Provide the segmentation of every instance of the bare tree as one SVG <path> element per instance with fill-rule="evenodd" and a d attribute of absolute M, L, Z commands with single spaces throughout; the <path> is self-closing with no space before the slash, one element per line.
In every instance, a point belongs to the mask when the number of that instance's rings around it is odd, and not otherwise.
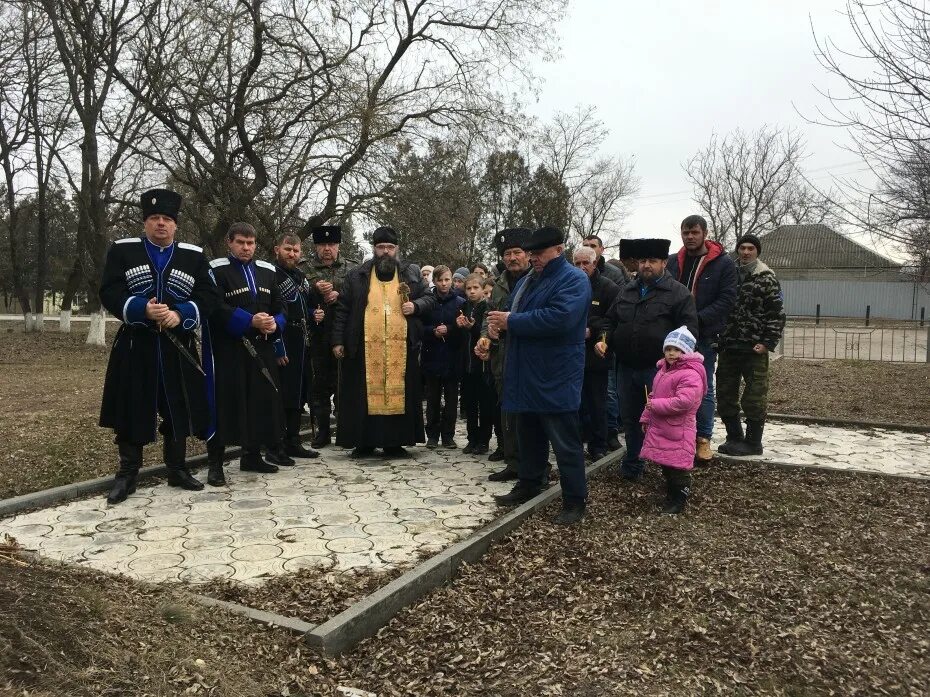
<path fill-rule="evenodd" d="M 874 187 L 865 188 L 854 183 L 848 185 L 848 198 L 853 202 L 843 208 L 847 220 L 861 230 L 900 244 L 908 251 L 919 269 L 927 266 L 927 230 L 930 225 L 930 76 L 930 10 L 924 4 L 907 0 L 847 0 L 845 13 L 852 32 L 854 47 L 844 48 L 829 38 L 815 36 L 818 60 L 844 87 L 836 91 L 821 91 L 832 107 L 821 111 L 815 120 L 847 130 L 853 138 L 852 149 L 866 161 L 875 177 Z"/>
<path fill-rule="evenodd" d="M 26 74 L 28 118 L 31 126 L 35 186 L 36 234 L 34 243 L 35 259 L 34 295 L 35 311 L 33 329 L 43 332 L 45 299 L 48 282 L 50 252 L 49 248 L 50 208 L 49 193 L 56 187 L 55 166 L 63 141 L 71 126 L 70 117 L 73 107 L 63 86 L 64 75 L 52 40 L 49 21 L 32 3 L 27 3 L 23 51 Z"/>
<path fill-rule="evenodd" d="M 20 8 L 13 5 L 3 5 L 0 9 L 0 167 L 3 171 L 3 189 L 6 218 L 11 280 L 14 294 L 20 303 L 27 331 L 32 328 L 31 305 L 25 277 L 25 261 L 20 238 L 20 199 L 24 185 L 22 181 L 24 173 L 28 173 L 32 163 L 28 147 L 31 137 L 29 114 L 29 78 L 26 74 L 25 65 L 26 34 L 27 18 Z"/>
<path fill-rule="evenodd" d="M 125 215 L 126 193 L 134 189 L 138 180 L 128 162 L 133 146 L 142 136 L 146 123 L 144 111 L 116 82 L 111 66 L 125 47 L 125 38 L 121 32 L 122 26 L 132 19 L 134 4 L 129 0 L 38 0 L 50 24 L 56 52 L 64 72 L 64 88 L 77 122 L 73 147 L 56 150 L 56 157 L 78 201 L 79 215 L 77 235 L 79 251 L 64 300 L 61 311 L 69 313 L 77 282 L 83 279 L 92 316 L 87 343 L 104 345 L 104 314 L 100 307 L 97 291 L 111 230 L 115 222 Z"/>
<path fill-rule="evenodd" d="M 799 165 L 804 156 L 803 140 L 795 131 L 764 127 L 751 135 L 737 129 L 724 137 L 712 136 L 707 147 L 698 152 L 682 166 L 694 187 L 694 200 L 707 217 L 712 237 L 727 246 L 744 234 L 765 234 L 788 220 L 790 210 L 803 214 L 804 207 L 798 203 L 805 194 Z"/>
<path fill-rule="evenodd" d="M 563 0 L 479 0 L 466 4 L 433 0 L 318 4 L 268 0 L 212 0 L 198 4 L 185 0 L 150 0 L 141 3 L 138 17 L 124 26 L 128 50 L 111 61 L 115 76 L 157 121 L 159 128 L 139 150 L 188 191 L 199 220 L 210 228 L 200 230 L 204 244 L 215 246 L 233 219 L 251 219 L 269 233 L 302 218 L 304 236 L 313 225 L 343 216 L 346 210 L 363 210 L 385 190 L 391 153 L 401 138 L 423 143 L 439 132 L 507 118 L 508 98 L 497 89 L 503 79 L 527 81 L 531 56 L 549 48 L 548 27 L 560 14 Z"/>
<path fill-rule="evenodd" d="M 610 132 L 597 117 L 595 107 L 577 107 L 574 111 L 557 113 L 549 124 L 540 129 L 537 139 L 537 150 L 544 165 L 568 191 L 567 216 L 569 227 L 580 239 L 587 235 L 598 234 L 606 241 L 619 238 L 621 224 L 629 204 L 639 189 L 639 181 L 635 175 L 633 160 L 626 160 L 617 155 L 604 155 L 601 151 Z"/>

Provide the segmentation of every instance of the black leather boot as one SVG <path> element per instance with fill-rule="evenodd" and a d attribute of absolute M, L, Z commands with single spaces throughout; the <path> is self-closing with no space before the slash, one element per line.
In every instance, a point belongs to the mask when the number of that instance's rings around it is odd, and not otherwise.
<path fill-rule="evenodd" d="M 331 444 L 330 410 L 328 404 L 324 407 L 313 406 L 317 432 L 311 443 L 312 448 L 320 448 L 325 447 Z"/>
<path fill-rule="evenodd" d="M 226 481 L 224 471 L 224 455 L 225 447 L 222 445 L 214 445 L 211 440 L 208 444 L 208 463 L 209 467 L 208 472 L 207 484 L 217 487 L 226 485 Z"/>
<path fill-rule="evenodd" d="M 176 487 L 192 491 L 198 491 L 204 488 L 204 484 L 192 476 L 186 465 L 186 439 L 172 440 L 166 437 L 163 441 L 163 455 L 165 464 L 168 469 L 167 482 L 169 486 Z"/>
<path fill-rule="evenodd" d="M 726 442 L 718 448 L 718 452 L 727 455 L 736 455 L 735 449 L 743 443 L 744 438 L 742 422 L 739 416 L 734 417 L 729 417 L 723 420 L 727 433 Z"/>
<path fill-rule="evenodd" d="M 760 455 L 763 453 L 762 440 L 765 420 L 747 420 L 745 439 L 741 442 L 735 444 L 732 448 L 728 449 L 727 454 L 738 456 Z"/>
<path fill-rule="evenodd" d="M 621 446 L 619 439 L 619 431 L 616 429 L 609 429 L 607 437 L 607 446 L 610 451 L 614 451 L 618 450 Z"/>
<path fill-rule="evenodd" d="M 127 496 L 133 494 L 136 490 L 136 481 L 142 461 L 142 446 L 126 443 L 118 442 L 119 467 L 111 489 L 107 497 L 107 503 L 112 506 L 126 500 Z"/>
<path fill-rule="evenodd" d="M 300 437 L 300 420 L 301 412 L 298 410 L 288 410 L 286 413 L 286 436 L 284 450 L 285 454 L 290 457 L 305 458 L 315 458 L 319 457 L 319 453 L 314 450 L 304 447 Z"/>
<path fill-rule="evenodd" d="M 566 526 L 575 524 L 583 518 L 586 508 L 586 504 L 584 501 L 578 502 L 573 502 L 563 501 L 563 509 L 553 519 L 553 524 Z"/>
<path fill-rule="evenodd" d="M 527 484 L 519 480 L 512 490 L 507 494 L 494 496 L 495 501 L 500 505 L 508 506 L 515 505 L 520 505 L 534 498 L 543 491 L 543 487 L 536 485 Z"/>
<path fill-rule="evenodd" d="M 283 440 L 275 446 L 267 449 L 264 460 L 274 465 L 291 467 L 296 464 L 295 460 L 286 453 L 286 446 Z"/>
<path fill-rule="evenodd" d="M 262 473 L 274 473 L 278 472 L 278 467 L 263 460 L 259 450 L 252 451 L 243 448 L 243 453 L 240 459 L 240 470 Z"/>

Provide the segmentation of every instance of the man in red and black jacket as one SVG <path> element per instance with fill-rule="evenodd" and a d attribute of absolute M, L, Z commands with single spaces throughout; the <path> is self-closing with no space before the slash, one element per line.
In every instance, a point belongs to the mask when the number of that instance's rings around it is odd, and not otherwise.
<path fill-rule="evenodd" d="M 667 272 L 674 278 L 689 289 L 694 297 L 699 319 L 699 337 L 696 348 L 704 357 L 704 364 L 707 376 L 707 391 L 697 414 L 697 444 L 695 462 L 697 466 L 708 465 L 712 457 L 710 443 L 714 422 L 714 374 L 717 356 L 716 349 L 718 337 L 722 333 L 728 316 L 736 300 L 737 288 L 737 272 L 735 264 L 720 243 L 707 239 L 707 222 L 701 215 L 690 215 L 681 222 L 682 248 L 668 259 Z"/>

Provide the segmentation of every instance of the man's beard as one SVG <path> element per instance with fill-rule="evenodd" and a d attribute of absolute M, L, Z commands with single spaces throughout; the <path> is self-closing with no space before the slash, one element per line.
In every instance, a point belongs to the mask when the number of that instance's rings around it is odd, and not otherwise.
<path fill-rule="evenodd" d="M 375 268 L 378 275 L 383 278 L 393 276 L 394 272 L 399 270 L 399 263 L 395 258 L 388 255 L 386 255 L 375 258 Z"/>

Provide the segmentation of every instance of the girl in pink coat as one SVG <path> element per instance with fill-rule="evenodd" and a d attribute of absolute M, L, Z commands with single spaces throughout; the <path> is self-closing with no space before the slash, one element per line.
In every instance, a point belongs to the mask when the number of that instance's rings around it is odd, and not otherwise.
<path fill-rule="evenodd" d="M 702 354 L 694 352 L 696 339 L 683 325 L 668 334 L 664 342 L 664 358 L 658 362 L 658 372 L 653 381 L 652 391 L 648 396 L 646 406 L 640 420 L 645 434 L 641 457 L 661 466 L 667 483 L 667 494 L 662 513 L 677 514 L 683 510 L 691 490 L 691 478 L 696 446 L 696 414 L 707 389 L 706 376 Z"/>

